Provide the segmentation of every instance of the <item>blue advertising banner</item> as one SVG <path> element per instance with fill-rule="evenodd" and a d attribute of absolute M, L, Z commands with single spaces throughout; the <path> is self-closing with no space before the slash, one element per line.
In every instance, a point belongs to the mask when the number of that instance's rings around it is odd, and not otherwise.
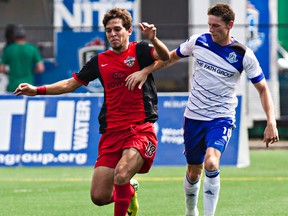
<path fill-rule="evenodd" d="M 91 97 L 71 96 L 69 97 L 32 97 L 26 98 L 26 123 L 24 127 L 25 134 L 23 154 L 34 155 L 38 156 L 39 161 L 23 161 L 23 165 L 37 165 L 41 166 L 46 164 L 51 166 L 56 165 L 83 165 L 94 164 L 97 152 L 97 145 L 99 138 L 98 134 L 97 113 L 93 110 L 100 110 L 102 102 L 101 97 Z M 39 157 L 43 157 L 41 161 Z"/>
<path fill-rule="evenodd" d="M 14 96 L 0 96 L 1 113 L 0 116 L 1 121 L 0 132 L 2 139 L 0 145 L 0 166 L 66 166 L 89 165 L 94 164 L 97 153 L 97 146 L 99 138 L 98 131 L 97 113 L 93 110 L 100 110 L 103 101 L 103 97 L 83 97 L 79 96 L 57 97 L 23 97 L 17 98 Z"/>
<path fill-rule="evenodd" d="M 0 135 L 1 139 L 0 144 L 0 166 L 93 166 L 97 157 L 98 149 L 99 133 L 98 114 L 103 102 L 103 96 L 99 94 L 69 94 L 62 96 L 16 97 L 12 95 L 0 96 Z M 170 94 L 159 94 L 159 119 L 156 123 L 155 126 L 159 143 L 154 165 L 186 165 L 185 156 L 182 153 L 184 148 L 182 123 L 184 111 L 188 94 L 180 94 L 172 93 Z M 221 160 L 221 165 L 236 165 L 239 158 L 239 142 L 241 97 L 239 97 L 239 105 L 237 109 L 237 126 L 233 133 L 232 138 Z"/>
<path fill-rule="evenodd" d="M 271 48 L 270 41 L 270 20 L 269 1 L 255 0 L 251 0 L 247 2 L 247 15 L 246 17 L 248 26 L 247 31 L 247 46 L 253 50 L 262 68 L 264 74 L 267 80 L 271 79 L 270 78 L 270 46 Z"/>
<path fill-rule="evenodd" d="M 182 153 L 184 148 L 183 142 L 183 130 L 182 126 L 183 118 L 183 114 L 186 106 L 188 94 L 176 94 L 174 93 L 169 95 L 165 94 L 165 96 L 160 94 L 158 98 L 159 119 L 156 123 L 156 131 L 158 139 L 158 148 L 155 159 L 154 164 L 161 165 L 185 165 L 185 158 Z"/>
<path fill-rule="evenodd" d="M 0 96 L 0 138 L 1 136 L 0 145 L 0 166 L 17 166 L 21 165 L 20 161 L 21 153 L 21 146 L 23 146 L 23 126 L 25 122 L 23 116 L 24 118 L 26 103 L 24 99 L 23 101 L 23 97 L 7 96 Z"/>

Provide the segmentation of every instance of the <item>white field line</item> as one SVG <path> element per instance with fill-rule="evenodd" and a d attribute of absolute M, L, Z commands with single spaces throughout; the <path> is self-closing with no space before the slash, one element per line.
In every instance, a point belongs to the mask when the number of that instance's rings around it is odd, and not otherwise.
<path fill-rule="evenodd" d="M 89 182 L 92 180 L 89 178 L 0 178 L 0 182 L 85 182 Z M 288 181 L 288 177 L 221 177 L 221 181 Z M 149 177 L 143 178 L 139 177 L 135 177 L 138 181 L 149 182 L 170 182 L 183 181 L 183 177 Z"/>

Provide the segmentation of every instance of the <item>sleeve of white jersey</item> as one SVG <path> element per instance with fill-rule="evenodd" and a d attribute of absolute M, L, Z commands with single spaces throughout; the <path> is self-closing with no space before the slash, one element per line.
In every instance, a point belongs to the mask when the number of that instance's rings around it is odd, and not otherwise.
<path fill-rule="evenodd" d="M 247 47 L 243 61 L 243 63 L 244 69 L 247 75 L 247 76 L 250 80 L 261 75 L 263 73 L 259 63 L 255 55 L 251 49 Z"/>
<path fill-rule="evenodd" d="M 192 36 L 182 43 L 180 45 L 177 49 L 177 53 L 179 57 L 184 57 L 193 56 L 193 49 L 195 45 L 197 38 L 201 35 L 197 34 L 196 35 L 192 35 Z"/>

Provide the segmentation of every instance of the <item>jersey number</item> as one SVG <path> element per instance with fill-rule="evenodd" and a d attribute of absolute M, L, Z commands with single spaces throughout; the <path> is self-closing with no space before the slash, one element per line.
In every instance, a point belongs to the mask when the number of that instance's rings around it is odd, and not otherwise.
<path fill-rule="evenodd" d="M 156 146 L 151 142 L 149 140 L 147 147 L 146 146 L 146 151 L 145 155 L 148 157 L 152 157 L 154 154 L 156 150 Z"/>

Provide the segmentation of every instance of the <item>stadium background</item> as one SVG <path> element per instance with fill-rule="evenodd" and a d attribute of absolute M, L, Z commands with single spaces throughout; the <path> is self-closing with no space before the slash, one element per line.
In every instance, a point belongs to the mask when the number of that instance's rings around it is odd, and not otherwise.
<path fill-rule="evenodd" d="M 46 70 L 44 74 L 36 76 L 38 85 L 54 82 L 58 80 L 70 77 L 72 72 L 79 70 L 85 58 L 91 54 L 88 46 L 96 45 L 92 53 L 103 50 L 107 47 L 106 42 L 99 19 L 90 23 L 85 13 L 92 4 L 99 3 L 99 8 L 94 8 L 98 16 L 109 7 L 117 5 L 126 5 L 132 12 L 136 26 L 138 21 L 154 22 L 158 29 L 158 35 L 170 50 L 174 48 L 191 34 L 207 30 L 206 17 L 207 7 L 219 1 L 208 0 L 202 1 L 200 6 L 196 0 L 182 0 L 176 3 L 172 0 L 159 0 L 155 1 L 149 0 L 136 1 L 130 0 L 77 1 L 69 0 L 60 1 L 45 0 L 41 1 L 33 0 L 18 1 L 14 0 L 0 0 L 0 29 L 2 33 L 0 37 L 0 52 L 5 43 L 3 36 L 5 26 L 10 23 L 22 24 L 26 27 L 28 34 L 28 40 L 38 46 L 45 61 Z M 235 8 L 238 21 L 236 19 L 235 32 L 236 38 L 243 42 L 255 41 L 261 43 L 256 49 L 256 54 L 264 69 L 275 103 L 280 135 L 284 139 L 288 137 L 287 127 L 288 105 L 287 95 L 288 85 L 288 62 L 285 50 L 288 49 L 287 39 L 288 35 L 288 23 L 284 8 L 288 6 L 286 0 L 272 1 L 264 1 L 259 0 L 247 1 L 226 0 L 221 2 L 229 3 Z M 247 127 L 248 131 L 249 138 L 261 138 L 265 126 L 264 113 L 261 109 L 260 102 L 255 100 L 257 92 L 250 90 L 251 86 L 245 79 L 241 85 L 240 95 L 242 102 L 239 112 L 243 112 L 239 118 L 244 125 L 236 138 L 245 138 Z M 177 92 L 186 93 L 189 89 L 188 80 L 191 63 L 185 60 L 168 69 L 165 73 L 155 73 L 156 84 L 159 92 L 172 93 L 177 99 Z M 80 88 L 77 93 L 94 92 L 101 92 L 101 87 L 95 82 L 90 88 Z M 141 40 L 141 36 L 136 29 L 131 39 Z M 246 141 L 236 140 L 237 145 L 241 143 L 240 147 L 246 145 Z M 18 140 L 23 139 L 22 128 L 16 129 L 21 134 Z M 181 99 L 177 101 L 176 108 L 181 108 Z M 5 77 L 1 77 L 1 87 L 4 87 Z M 250 4 L 254 7 L 251 13 L 248 9 Z M 2 93 L 4 101 L 10 97 Z M 180 130 L 172 130 L 173 137 Z M 66 8 L 71 14 L 63 15 Z M 11 132 L 11 137 L 15 143 L 18 138 L 13 137 Z M 1 105 L 1 112 L 8 108 Z M 76 16 L 77 6 L 81 13 Z M 12 123 L 11 131 L 16 131 Z M 246 18 L 252 14 L 252 20 Z M 13 121 L 18 121 L 17 117 L 13 117 Z M 73 46 L 77 48 L 71 51 Z M 54 107 L 51 112 L 55 112 Z"/>

